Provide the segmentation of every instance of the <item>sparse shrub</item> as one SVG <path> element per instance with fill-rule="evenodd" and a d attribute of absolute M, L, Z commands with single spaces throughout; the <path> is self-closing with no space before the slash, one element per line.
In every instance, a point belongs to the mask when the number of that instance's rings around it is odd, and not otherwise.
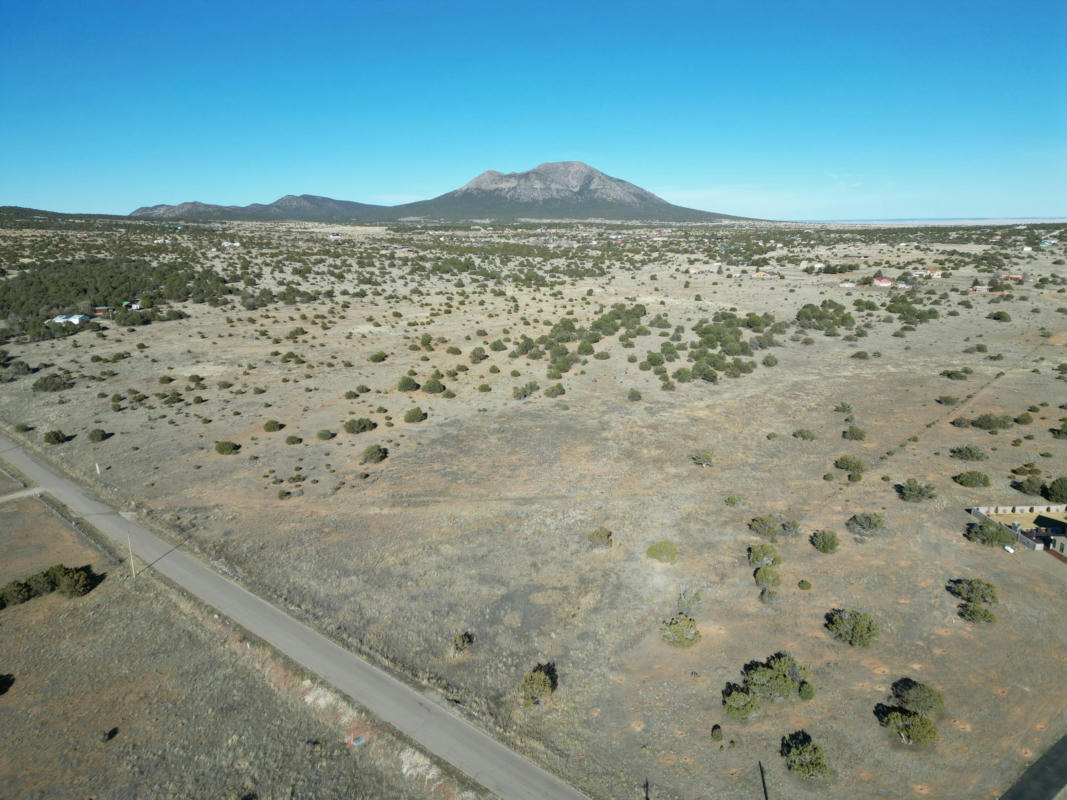
<path fill-rule="evenodd" d="M 815 697 L 815 689 L 812 683 L 805 681 L 800 684 L 798 691 L 799 698 L 805 701 L 809 701 Z"/>
<path fill-rule="evenodd" d="M 885 520 L 883 516 L 877 513 L 871 512 L 855 514 L 846 521 L 846 528 L 856 536 L 862 538 L 866 538 L 881 532 L 885 529 Z"/>
<path fill-rule="evenodd" d="M 848 473 L 850 482 L 857 482 L 861 479 L 866 467 L 865 462 L 857 457 L 847 455 L 843 455 L 835 459 L 834 466 L 839 469 L 845 470 Z"/>
<path fill-rule="evenodd" d="M 766 566 L 773 566 L 781 563 L 781 558 L 772 544 L 760 544 L 753 545 L 748 548 L 748 561 L 750 566 L 756 568 Z"/>
<path fill-rule="evenodd" d="M 276 432 L 281 430 L 282 426 L 280 422 L 274 419 L 270 419 L 265 422 L 262 429 L 266 432 Z"/>
<path fill-rule="evenodd" d="M 409 376 L 404 376 L 398 381 L 397 390 L 405 392 L 409 392 L 419 390 L 420 386 L 414 379 Z"/>
<path fill-rule="evenodd" d="M 727 716 L 737 721 L 745 721 L 760 709 L 760 697 L 754 692 L 741 685 L 734 683 L 728 683 L 722 693 L 722 702 Z"/>
<path fill-rule="evenodd" d="M 327 429 L 320 429 L 316 434 L 317 438 L 322 441 L 327 441 L 334 438 L 335 434 L 331 431 Z"/>
<path fill-rule="evenodd" d="M 833 409 L 836 413 L 850 414 L 854 413 L 854 407 L 850 403 L 844 402 L 839 402 Z"/>
<path fill-rule="evenodd" d="M 636 389 L 631 388 L 628 393 L 627 397 L 629 401 L 634 402 L 640 401 L 642 398 L 641 392 Z"/>
<path fill-rule="evenodd" d="M 713 463 L 713 453 L 709 450 L 699 450 L 690 454 L 690 460 L 698 466 L 705 467 L 710 467 Z"/>
<path fill-rule="evenodd" d="M 514 399 L 521 400 L 528 398 L 541 388 L 539 386 L 536 382 L 530 381 L 523 385 L 514 387 L 512 393 Z"/>
<path fill-rule="evenodd" d="M 810 542 L 819 552 L 828 554 L 836 551 L 839 545 L 839 541 L 837 533 L 832 530 L 826 529 L 815 530 L 810 537 Z"/>
<path fill-rule="evenodd" d="M 542 704 L 555 690 L 558 684 L 557 672 L 553 663 L 539 664 L 533 669 L 526 673 L 519 687 L 519 691 L 523 699 L 523 705 L 527 707 Z"/>
<path fill-rule="evenodd" d="M 611 548 L 613 541 L 613 532 L 602 525 L 587 534 L 586 538 L 592 548 L 596 549 L 605 548 Z"/>
<path fill-rule="evenodd" d="M 798 583 L 798 588 L 802 590 L 806 591 L 811 589 L 812 585 L 809 581 L 805 579 L 801 579 Z"/>
<path fill-rule="evenodd" d="M 450 651 L 453 658 L 456 657 L 470 649 L 474 642 L 474 637 L 472 633 L 465 631 L 453 636 L 450 641 Z"/>
<path fill-rule="evenodd" d="M 424 383 L 422 387 L 423 391 L 430 394 L 436 394 L 444 392 L 445 388 L 439 379 L 432 377 Z"/>
<path fill-rule="evenodd" d="M 989 457 L 980 447 L 973 445 L 966 445 L 954 448 L 950 452 L 951 457 L 965 461 L 980 461 L 985 460 Z"/>
<path fill-rule="evenodd" d="M 1015 539 L 1012 533 L 1002 525 L 991 520 L 983 520 L 978 522 L 969 523 L 964 534 L 968 540 L 990 546 L 1001 546 L 1014 543 Z"/>
<path fill-rule="evenodd" d="M 797 731 L 782 739 L 780 751 L 785 760 L 787 768 L 790 772 L 804 777 L 821 777 L 829 774 L 830 770 L 821 747 L 812 740 L 809 734 L 804 731 Z"/>
<path fill-rule="evenodd" d="M 863 429 L 855 425 L 850 425 L 846 430 L 842 432 L 842 438 L 852 441 L 863 441 L 866 437 L 866 431 Z"/>
<path fill-rule="evenodd" d="M 1013 418 L 1009 415 L 997 415 L 986 413 L 970 421 L 971 426 L 985 431 L 1005 430 L 1011 428 L 1014 423 Z"/>
<path fill-rule="evenodd" d="M 88 436 L 88 441 L 95 443 L 101 442 L 108 438 L 108 434 L 102 429 L 97 428 L 89 431 Z"/>
<path fill-rule="evenodd" d="M 792 435 L 793 437 L 804 441 L 812 441 L 817 438 L 815 433 L 809 429 L 804 428 L 793 431 Z"/>
<path fill-rule="evenodd" d="M 713 724 L 711 731 L 711 737 L 713 741 L 722 741 L 724 737 L 723 730 L 719 724 Z"/>
<path fill-rule="evenodd" d="M 422 421 L 427 418 L 427 415 L 420 407 L 416 406 L 407 410 L 404 415 L 403 419 L 405 423 L 417 423 Z"/>
<path fill-rule="evenodd" d="M 679 647 L 690 647 L 700 640 L 701 636 L 693 618 L 683 612 L 678 612 L 671 618 L 663 622 L 662 638 L 668 645 Z"/>
<path fill-rule="evenodd" d="M 557 397 L 565 394 L 565 390 L 561 383 L 556 384 L 548 387 L 544 390 L 544 396 L 551 398 Z"/>
<path fill-rule="evenodd" d="M 285 442 L 288 445 L 293 445 L 300 444 L 302 441 L 301 437 L 294 435 L 290 435 L 286 437 Z"/>
<path fill-rule="evenodd" d="M 678 551 L 676 546 L 668 540 L 661 540 L 650 545 L 646 551 L 646 556 L 651 559 L 665 563 L 672 564 L 676 562 L 678 557 Z"/>
<path fill-rule="evenodd" d="M 966 621 L 974 623 L 990 623 L 995 622 L 996 618 L 994 613 L 987 607 L 979 603 L 961 603 L 958 610 L 958 615 Z"/>
<path fill-rule="evenodd" d="M 378 351 L 369 355 L 369 360 L 373 363 L 380 363 L 386 360 L 388 354 L 382 351 Z"/>
<path fill-rule="evenodd" d="M 1011 322 L 1011 317 L 1009 313 L 1004 311 L 996 311 L 988 314 L 986 318 L 996 321 L 1005 322 Z"/>
<path fill-rule="evenodd" d="M 362 456 L 361 463 L 379 463 L 385 460 L 388 455 L 388 449 L 377 444 L 373 444 L 364 449 Z"/>
<path fill-rule="evenodd" d="M 344 429 L 348 434 L 356 434 L 373 430 L 378 426 L 372 419 L 364 417 L 345 420 Z"/>
<path fill-rule="evenodd" d="M 919 502 L 935 498 L 937 493 L 932 483 L 923 483 L 913 478 L 909 478 L 905 481 L 896 487 L 897 492 L 900 499 L 909 502 Z"/>
<path fill-rule="evenodd" d="M 216 441 L 214 447 L 216 452 L 223 455 L 230 455 L 235 454 L 240 450 L 241 446 L 238 444 L 231 441 Z"/>
<path fill-rule="evenodd" d="M 939 404 L 947 406 L 953 406 L 957 404 L 959 400 L 956 396 L 946 395 L 940 395 L 936 400 Z"/>
<path fill-rule="evenodd" d="M 977 471 L 972 470 L 958 474 L 952 477 L 953 481 L 962 486 L 970 488 L 981 487 L 988 487 L 990 484 L 990 479 L 987 474 Z"/>
<path fill-rule="evenodd" d="M 834 609 L 826 615 L 825 626 L 833 637 L 852 646 L 866 647 L 873 643 L 879 632 L 879 628 L 874 619 L 868 614 L 855 610 Z"/>
<path fill-rule="evenodd" d="M 761 603 L 768 605 L 776 604 L 780 598 L 778 592 L 771 587 L 763 587 L 760 592 L 758 598 Z"/>
<path fill-rule="evenodd" d="M 762 588 L 778 586 L 781 582 L 780 574 L 776 570 L 769 566 L 761 566 L 755 570 L 753 576 L 756 584 Z"/>
<path fill-rule="evenodd" d="M 56 445 L 65 443 L 68 439 L 67 435 L 60 430 L 50 430 L 44 434 L 44 443 L 51 445 Z"/>

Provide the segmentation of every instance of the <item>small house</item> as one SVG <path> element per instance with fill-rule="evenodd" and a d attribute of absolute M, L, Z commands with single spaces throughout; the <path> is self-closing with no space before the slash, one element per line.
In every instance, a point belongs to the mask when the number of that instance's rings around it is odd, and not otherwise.
<path fill-rule="evenodd" d="M 892 279 L 883 277 L 875 277 L 872 282 L 874 286 L 882 288 L 889 288 L 894 286 L 896 282 Z"/>

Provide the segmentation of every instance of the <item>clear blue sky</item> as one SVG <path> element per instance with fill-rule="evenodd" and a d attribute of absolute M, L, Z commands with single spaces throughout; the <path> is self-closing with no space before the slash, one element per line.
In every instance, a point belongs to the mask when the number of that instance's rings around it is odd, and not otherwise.
<path fill-rule="evenodd" d="M 86 0 L 22 2 L 0 0 L 0 203 L 57 210 L 127 213 L 139 205 L 197 200 L 229 204 L 272 201 L 289 192 L 389 204 L 427 198 L 456 188 L 486 169 L 521 171 L 546 161 L 580 160 L 683 205 L 729 213 L 779 219 L 1067 216 L 1067 3 L 1030 1 L 870 0 L 790 2 L 464 2 L 337 2 Z"/>

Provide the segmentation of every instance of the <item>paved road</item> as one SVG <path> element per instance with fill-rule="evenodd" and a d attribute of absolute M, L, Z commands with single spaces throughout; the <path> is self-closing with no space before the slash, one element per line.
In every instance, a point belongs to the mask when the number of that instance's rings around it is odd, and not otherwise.
<path fill-rule="evenodd" d="M 174 547 L 95 498 L 92 493 L 38 460 L 0 433 L 0 456 L 114 542 L 117 548 L 126 549 L 128 536 L 136 554 L 155 570 L 233 620 L 321 678 L 489 790 L 506 800 L 580 800 L 584 795 L 416 691 L 329 640 L 277 608 L 226 579 L 199 560 Z"/>
<path fill-rule="evenodd" d="M 1067 790 L 1067 735 L 1050 748 L 1040 759 L 1030 766 L 1017 782 L 999 800 L 1050 800 L 1066 796 L 1060 793 Z"/>

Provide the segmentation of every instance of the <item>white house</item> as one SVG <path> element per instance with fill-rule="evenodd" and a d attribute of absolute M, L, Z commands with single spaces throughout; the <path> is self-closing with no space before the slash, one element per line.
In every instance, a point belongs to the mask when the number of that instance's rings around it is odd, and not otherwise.
<path fill-rule="evenodd" d="M 57 324 L 68 324 L 79 325 L 88 322 L 92 319 L 91 317 L 83 314 L 72 314 L 70 315 L 60 315 L 51 319 L 50 322 Z"/>

